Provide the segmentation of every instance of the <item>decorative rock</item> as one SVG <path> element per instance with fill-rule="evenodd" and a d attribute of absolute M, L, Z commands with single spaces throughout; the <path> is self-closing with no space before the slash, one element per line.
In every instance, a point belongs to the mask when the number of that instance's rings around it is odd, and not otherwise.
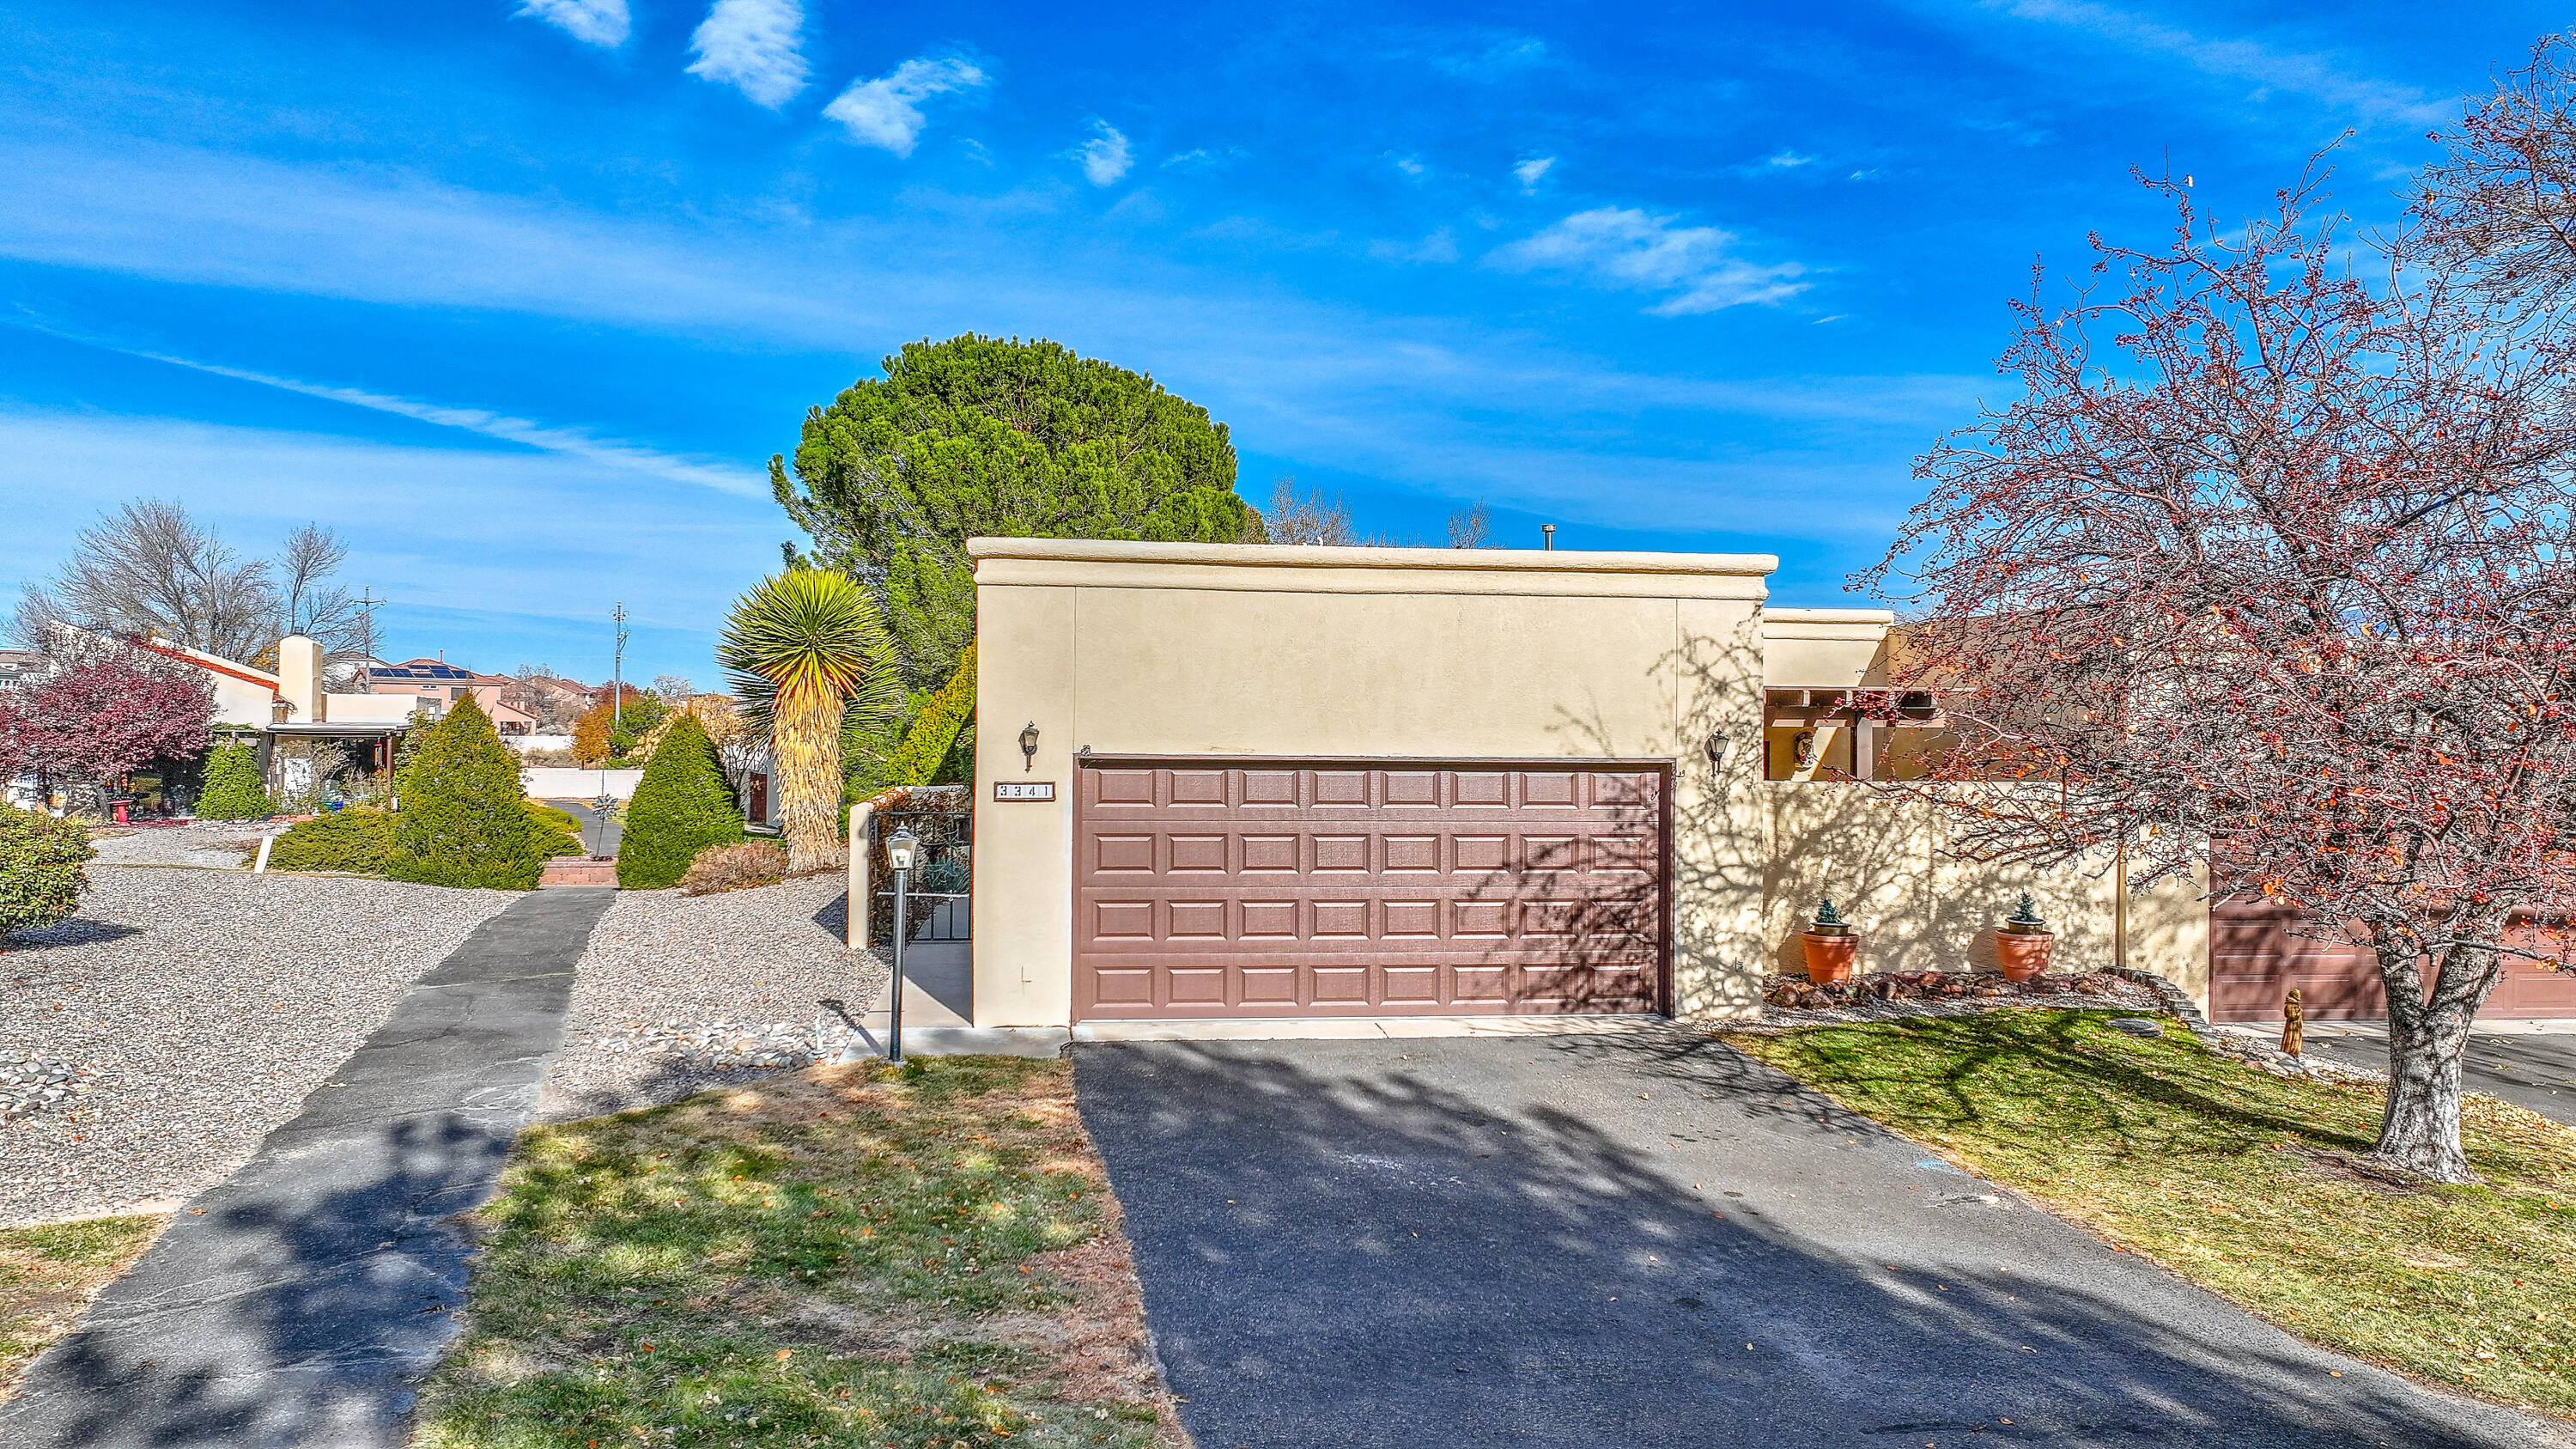
<path fill-rule="evenodd" d="M 91 1091 L 92 1067 L 61 1061 L 32 1052 L 0 1049 L 0 1124 L 55 1107 Z"/>
<path fill-rule="evenodd" d="M 2107 1022 L 2112 1029 L 2134 1036 L 2143 1037 L 2162 1037 L 2163 1031 L 2161 1023 L 2155 1019 L 2138 1017 L 2116 1017 Z"/>

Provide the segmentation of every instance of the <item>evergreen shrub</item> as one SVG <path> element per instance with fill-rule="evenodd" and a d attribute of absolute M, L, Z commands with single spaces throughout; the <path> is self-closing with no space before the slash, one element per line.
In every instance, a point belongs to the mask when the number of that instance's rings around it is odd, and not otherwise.
<path fill-rule="evenodd" d="M 86 829 L 75 822 L 0 804 L 0 938 L 20 930 L 53 925 L 69 917 L 77 909 L 78 895 L 87 885 L 81 865 L 93 855 Z"/>
<path fill-rule="evenodd" d="M 350 809 L 323 814 L 299 823 L 278 836 L 270 851 L 270 869 L 289 871 L 336 871 L 375 875 L 387 874 L 395 859 L 395 817 L 383 810 Z"/>
<path fill-rule="evenodd" d="M 245 742 L 215 745 L 207 757 L 203 787 L 194 812 L 197 819 L 240 820 L 265 818 L 278 812 L 275 803 L 266 792 L 259 768 L 256 747 Z"/>
<path fill-rule="evenodd" d="M 617 854 L 617 882 L 625 889 L 661 889 L 679 884 L 701 850 L 736 843 L 743 839 L 743 816 L 702 723 L 691 713 L 678 716 L 659 742 L 626 809 L 624 830 Z"/>
<path fill-rule="evenodd" d="M 535 888 L 555 843 L 524 806 L 516 757 L 502 744 L 488 717 L 469 693 L 457 699 L 442 719 L 433 724 L 398 784 L 394 837 L 396 849 L 386 873 L 394 878 L 428 884 L 524 890 Z"/>
<path fill-rule="evenodd" d="M 961 654 L 957 668 L 946 683 L 925 702 L 886 768 L 887 784 L 897 786 L 948 783 L 971 776 L 971 763 L 958 759 L 960 740 L 971 743 L 971 729 L 974 721 L 976 650 L 971 644 Z"/>

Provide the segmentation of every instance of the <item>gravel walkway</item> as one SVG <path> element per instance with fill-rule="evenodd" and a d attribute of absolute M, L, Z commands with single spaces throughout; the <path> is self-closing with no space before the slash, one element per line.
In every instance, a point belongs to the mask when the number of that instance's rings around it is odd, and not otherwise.
<path fill-rule="evenodd" d="M 0 1051 L 28 1052 L 75 1069 L 81 1091 L 0 1127 L 0 1225 L 164 1206 L 207 1188 L 236 1170 L 389 1013 L 409 984 L 515 896 L 372 880 L 92 866 L 80 914 L 56 927 L 14 935 L 0 958 Z"/>
<path fill-rule="evenodd" d="M 688 897 L 675 890 L 624 892 L 593 932 L 579 968 L 565 1044 L 548 1071 L 539 1105 L 540 1120 L 559 1120 L 667 1102 L 709 1086 L 741 1082 L 812 1060 L 817 1053 L 816 1023 L 823 1018 L 822 1054 L 834 1053 L 848 1040 L 845 1019 L 822 1002 L 839 1002 L 849 1018 L 860 1016 L 885 981 L 885 966 L 872 955 L 846 953 L 843 942 L 843 880 L 836 873 L 719 895 Z"/>
<path fill-rule="evenodd" d="M 244 852 L 256 849 L 259 836 L 286 828 L 283 822 L 227 821 L 127 828 L 102 826 L 92 835 L 97 864 L 193 866 L 232 870 L 244 868 Z"/>

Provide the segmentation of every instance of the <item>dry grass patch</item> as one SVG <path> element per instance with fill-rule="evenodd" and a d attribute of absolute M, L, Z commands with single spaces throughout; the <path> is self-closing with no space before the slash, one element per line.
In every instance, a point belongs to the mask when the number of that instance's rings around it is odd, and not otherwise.
<path fill-rule="evenodd" d="M 2576 1414 L 2576 1130 L 2487 1097 L 2469 1098 L 2465 1143 L 2482 1185 L 2453 1187 L 2392 1178 L 2362 1158 L 2375 1138 L 2384 1100 L 2378 1086 L 2279 1078 L 2210 1052 L 2172 1026 L 2164 1038 L 2133 1038 L 2107 1028 L 2108 1013 L 2015 1010 L 1960 1017 L 1923 1017 L 1728 1038 L 1737 1046 L 1885 1124 L 2319 1343 L 2521 1407 Z"/>
<path fill-rule="evenodd" d="M 1069 1064 L 994 1058 L 928 1058 L 900 1067 L 819 1068 L 751 1088 L 711 1091 L 666 1108 L 567 1123 L 525 1134 L 498 1197 L 475 1217 L 484 1238 L 465 1339 L 427 1386 L 416 1443 L 426 1449 L 623 1445 L 778 1446 L 824 1443 L 923 1449 L 1186 1445 L 1148 1358 L 1137 1285 L 1105 1174 L 1074 1112 Z"/>
<path fill-rule="evenodd" d="M 14 1394 L 28 1365 L 45 1346 L 69 1330 L 94 1296 L 129 1267 L 147 1248 L 168 1218 L 154 1214 L 97 1218 L 0 1230 L 0 1402 Z"/>

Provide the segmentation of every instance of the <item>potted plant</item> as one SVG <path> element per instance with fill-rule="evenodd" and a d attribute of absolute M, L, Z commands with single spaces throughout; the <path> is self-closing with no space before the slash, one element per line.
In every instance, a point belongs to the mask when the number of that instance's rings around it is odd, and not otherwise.
<path fill-rule="evenodd" d="M 2009 980 L 2020 983 L 2044 974 L 2050 961 L 2054 938 L 2045 921 L 2037 914 L 2032 894 L 2024 890 L 2016 908 L 1996 934 L 1997 955 L 2002 973 Z"/>
<path fill-rule="evenodd" d="M 1811 982 L 1826 983 L 1848 979 L 1853 973 L 1857 942 L 1851 926 L 1829 899 L 1821 899 L 1812 923 L 1802 937 L 1807 972 Z"/>

